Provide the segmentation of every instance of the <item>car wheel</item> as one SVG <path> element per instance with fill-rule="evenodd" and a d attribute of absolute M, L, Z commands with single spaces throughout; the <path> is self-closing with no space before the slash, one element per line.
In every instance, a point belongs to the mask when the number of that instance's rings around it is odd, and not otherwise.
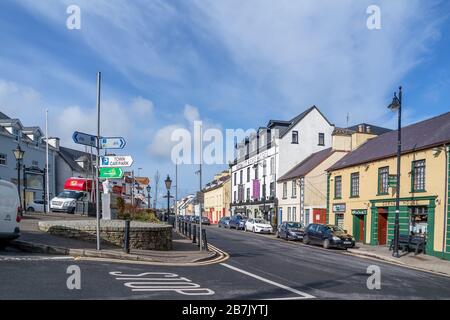
<path fill-rule="evenodd" d="M 8 243 L 6 242 L 8 241 L 1 241 L 0 239 L 0 250 L 1 250 L 5 249 Z"/>
<path fill-rule="evenodd" d="M 305 244 L 309 244 L 310 242 L 309 237 L 305 235 L 303 239 L 303 243 Z"/>
<path fill-rule="evenodd" d="M 30 207 L 26 209 L 28 210 L 26 211 L 30 212 L 34 212 L 35 211 L 33 207 Z"/>
<path fill-rule="evenodd" d="M 324 249 L 328 249 L 330 245 L 330 243 L 328 239 L 325 239 L 323 242 L 323 247 Z"/>

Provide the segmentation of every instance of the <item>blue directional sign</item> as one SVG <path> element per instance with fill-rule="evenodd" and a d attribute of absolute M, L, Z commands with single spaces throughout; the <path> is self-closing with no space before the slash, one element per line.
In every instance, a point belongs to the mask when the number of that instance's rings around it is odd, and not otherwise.
<path fill-rule="evenodd" d="M 88 134 L 76 131 L 75 131 L 72 136 L 73 140 L 75 143 L 89 146 L 96 147 L 97 143 L 96 144 L 97 137 L 93 135 Z"/>
<path fill-rule="evenodd" d="M 122 149 L 125 147 L 126 143 L 125 139 L 121 137 L 102 137 L 100 140 L 100 148 L 107 149 Z"/>

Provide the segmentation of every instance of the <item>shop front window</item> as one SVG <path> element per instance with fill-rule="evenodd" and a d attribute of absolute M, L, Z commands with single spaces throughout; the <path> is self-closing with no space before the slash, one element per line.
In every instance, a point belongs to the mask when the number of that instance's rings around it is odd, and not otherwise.
<path fill-rule="evenodd" d="M 426 235 L 427 233 L 428 219 L 428 207 L 419 206 L 417 207 L 410 207 L 409 212 L 410 210 L 410 232 L 415 235 Z"/>

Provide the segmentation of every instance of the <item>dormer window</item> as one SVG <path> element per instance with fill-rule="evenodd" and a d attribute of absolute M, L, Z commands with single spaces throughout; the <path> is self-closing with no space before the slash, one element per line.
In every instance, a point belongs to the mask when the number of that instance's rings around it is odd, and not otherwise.
<path fill-rule="evenodd" d="M 294 144 L 298 144 L 298 131 L 292 131 L 292 143 Z"/>

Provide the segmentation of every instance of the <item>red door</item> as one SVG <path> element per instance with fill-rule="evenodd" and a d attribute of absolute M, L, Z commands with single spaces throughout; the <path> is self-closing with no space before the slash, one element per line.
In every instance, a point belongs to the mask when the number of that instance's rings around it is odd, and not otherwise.
<path fill-rule="evenodd" d="M 313 209 L 313 222 L 316 223 L 322 224 L 326 224 L 326 209 Z"/>
<path fill-rule="evenodd" d="M 360 242 L 364 242 L 365 234 L 365 228 L 364 217 L 365 216 L 361 215 L 359 217 L 359 240 Z"/>
<path fill-rule="evenodd" d="M 386 245 L 387 241 L 387 235 L 388 215 L 388 210 L 385 208 L 378 208 L 378 244 L 381 245 Z"/>

